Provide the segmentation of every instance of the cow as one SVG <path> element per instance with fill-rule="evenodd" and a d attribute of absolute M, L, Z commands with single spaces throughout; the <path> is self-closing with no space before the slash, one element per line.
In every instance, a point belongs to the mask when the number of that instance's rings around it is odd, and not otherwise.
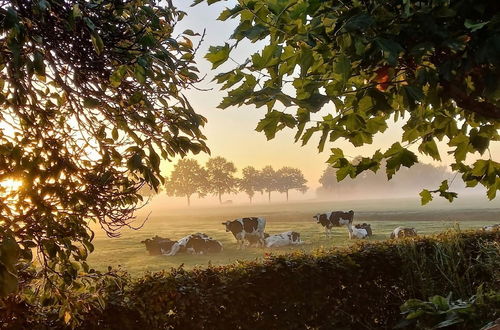
<path fill-rule="evenodd" d="M 491 231 L 500 230 L 500 224 L 495 224 L 491 225 L 487 225 L 482 227 L 482 230 L 485 231 Z"/>
<path fill-rule="evenodd" d="M 225 227 L 227 232 L 231 232 L 234 236 L 239 244 L 239 248 L 243 248 L 245 241 L 250 237 L 256 237 L 260 246 L 264 246 L 264 233 L 266 222 L 265 218 L 259 217 L 245 217 L 227 221 L 222 223 Z"/>
<path fill-rule="evenodd" d="M 203 233 L 197 233 L 189 235 L 182 238 L 173 244 L 171 248 L 167 250 L 162 250 L 162 254 L 169 256 L 173 256 L 180 252 L 186 252 L 190 254 L 197 254 L 216 253 L 221 252 L 223 248 L 221 243 L 214 239 Z"/>
<path fill-rule="evenodd" d="M 172 246 L 176 242 L 167 238 L 163 238 L 156 235 L 151 239 L 147 239 L 143 241 L 140 242 L 144 244 L 145 244 L 146 248 L 149 253 L 149 255 L 160 255 L 162 254 L 162 250 L 170 250 Z"/>
<path fill-rule="evenodd" d="M 324 213 L 319 213 L 313 216 L 314 219 L 325 228 L 325 232 L 326 236 L 330 236 L 332 227 L 339 227 L 348 223 L 352 224 L 354 215 L 354 211 L 351 210 L 347 212 L 339 211 L 335 211 Z"/>
<path fill-rule="evenodd" d="M 373 234 L 371 227 L 371 225 L 366 223 L 361 223 L 363 224 L 356 224 L 354 227 L 358 229 L 365 229 L 367 231 L 367 235 L 370 236 L 374 235 Z"/>
<path fill-rule="evenodd" d="M 368 237 L 368 233 L 367 229 L 363 228 L 361 228 L 353 227 L 351 223 L 347 223 L 345 224 L 348 230 L 349 234 L 349 238 L 352 239 L 358 238 L 361 239 Z"/>
<path fill-rule="evenodd" d="M 260 237 L 258 236 L 246 236 L 246 240 L 247 240 L 249 246 L 258 246 L 260 243 Z M 271 236 L 267 233 L 264 233 L 264 240 Z"/>
<path fill-rule="evenodd" d="M 395 228 L 393 232 L 391 233 L 390 237 L 391 239 L 398 238 L 409 237 L 413 237 L 418 236 L 415 228 L 404 227 L 398 226 L 400 227 Z"/>
<path fill-rule="evenodd" d="M 303 240 L 302 242 L 300 238 L 300 233 L 292 231 L 288 231 L 280 234 L 270 235 L 269 237 L 265 238 L 265 246 L 269 248 L 274 247 L 279 247 L 291 245 L 296 245 L 303 244 Z"/>

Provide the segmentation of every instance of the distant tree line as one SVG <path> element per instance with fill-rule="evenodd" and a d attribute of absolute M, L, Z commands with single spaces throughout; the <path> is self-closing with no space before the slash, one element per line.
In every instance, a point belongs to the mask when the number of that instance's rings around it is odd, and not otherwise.
<path fill-rule="evenodd" d="M 165 185 L 166 195 L 180 197 L 186 197 L 188 206 L 190 205 L 191 197 L 196 194 L 200 198 L 209 195 L 217 196 L 220 204 L 222 201 L 222 196 L 226 194 L 242 192 L 247 194 L 251 203 L 256 193 L 267 193 L 269 203 L 271 200 L 271 193 L 276 192 L 285 193 L 288 202 L 290 190 L 297 190 L 303 193 L 307 191 L 308 187 L 306 185 L 307 181 L 300 169 L 285 166 L 275 171 L 271 165 L 269 165 L 260 170 L 250 166 L 243 168 L 241 173 L 241 177 L 236 177 L 237 169 L 233 163 L 222 157 L 209 158 L 205 166 L 200 165 L 195 159 L 182 159 L 178 161 L 170 175 L 166 180 Z"/>

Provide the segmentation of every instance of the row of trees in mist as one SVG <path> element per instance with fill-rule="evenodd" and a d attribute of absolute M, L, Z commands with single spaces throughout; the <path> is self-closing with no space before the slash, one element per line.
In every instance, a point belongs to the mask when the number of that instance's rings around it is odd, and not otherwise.
<path fill-rule="evenodd" d="M 375 173 L 371 171 L 366 171 L 355 178 L 348 177 L 338 183 L 337 178 L 337 169 L 330 166 L 327 166 L 319 180 L 321 186 L 317 189 L 316 193 L 318 197 L 331 198 L 370 198 L 374 196 L 381 197 L 388 197 L 410 195 L 415 195 L 424 188 L 433 187 L 435 183 L 449 178 L 453 175 L 445 169 L 445 167 L 419 163 L 409 168 L 401 168 L 389 182 L 385 171 L 381 169 Z M 457 181 L 462 181 L 458 178 Z"/>
<path fill-rule="evenodd" d="M 276 192 L 285 193 L 288 202 L 288 195 L 290 190 L 297 190 L 305 193 L 308 188 L 306 185 L 307 181 L 300 169 L 289 167 L 283 167 L 275 171 L 272 166 L 266 166 L 260 170 L 250 166 L 243 168 L 241 173 L 241 177 L 236 177 L 237 169 L 233 163 L 222 157 L 215 157 L 209 159 L 203 167 L 198 161 L 193 159 L 182 159 L 178 161 L 169 177 L 166 180 L 165 189 L 168 196 L 185 197 L 189 206 L 192 195 L 197 194 L 200 198 L 210 194 L 218 197 L 220 203 L 222 203 L 222 195 L 227 194 L 242 192 L 248 195 L 250 203 L 257 192 L 263 193 L 267 193 L 269 202 L 271 201 L 271 193 Z"/>

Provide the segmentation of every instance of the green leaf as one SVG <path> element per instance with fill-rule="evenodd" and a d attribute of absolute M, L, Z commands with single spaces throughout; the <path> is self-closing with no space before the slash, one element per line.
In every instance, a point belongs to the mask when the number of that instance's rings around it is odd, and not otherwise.
<path fill-rule="evenodd" d="M 226 44 L 223 46 L 212 46 L 209 48 L 209 52 L 205 55 L 205 57 L 208 61 L 212 63 L 212 69 L 215 69 L 225 62 L 229 57 L 230 51 L 231 49 L 228 43 L 224 43 Z"/>
<path fill-rule="evenodd" d="M 111 86 L 116 87 L 120 86 L 120 85 L 122 81 L 125 77 L 127 73 L 127 66 L 123 65 L 121 65 L 111 74 L 110 79 Z"/>
<path fill-rule="evenodd" d="M 471 30 L 471 32 L 474 32 L 480 29 L 481 29 L 489 23 L 489 21 L 485 22 L 474 23 L 474 22 L 468 19 L 466 19 L 464 25 L 467 28 Z"/>
<path fill-rule="evenodd" d="M 432 195 L 430 191 L 426 189 L 425 189 L 421 191 L 419 195 L 421 196 L 421 205 L 425 205 L 429 203 L 433 199 Z"/>
<path fill-rule="evenodd" d="M 103 41 L 97 32 L 93 31 L 92 35 L 91 33 L 91 38 L 94 48 L 94 49 L 99 56 L 103 51 L 104 47 Z"/>
<path fill-rule="evenodd" d="M 99 106 L 100 105 L 100 101 L 94 98 L 90 97 L 86 97 L 85 99 L 84 97 L 84 104 L 83 102 L 84 107 L 89 108 L 95 108 Z"/>

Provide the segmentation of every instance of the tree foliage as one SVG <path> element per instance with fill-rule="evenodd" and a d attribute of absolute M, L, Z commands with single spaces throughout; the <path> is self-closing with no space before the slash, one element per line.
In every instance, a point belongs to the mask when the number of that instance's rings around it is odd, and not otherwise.
<path fill-rule="evenodd" d="M 248 166 L 242 169 L 242 177 L 238 181 L 238 187 L 239 191 L 246 193 L 249 197 L 251 204 L 255 192 L 263 192 L 262 184 L 262 180 L 260 172 L 252 166 Z"/>
<path fill-rule="evenodd" d="M 262 43 L 262 48 L 242 63 L 214 77 L 227 93 L 219 108 L 249 104 L 267 108 L 267 113 L 256 128 L 270 139 L 280 130 L 290 128 L 296 131 L 295 140 L 307 145 L 312 136 L 319 136 L 318 150 L 322 152 L 327 143 L 343 139 L 357 147 L 372 143 L 374 136 L 385 131 L 391 119 L 403 126 L 403 134 L 386 150 L 379 150 L 355 164 L 338 149 L 333 148 L 329 163 L 336 167 L 342 179 L 348 176 L 352 178 L 368 170 L 377 171 L 382 161 L 386 162 L 385 172 L 389 179 L 402 167 L 410 167 L 418 162 L 417 154 L 408 148 L 413 145 L 418 146 L 418 153 L 440 160 L 443 153 L 448 152 L 455 160 L 451 168 L 460 174 L 469 188 L 480 184 L 486 187 L 488 198 L 493 199 L 500 188 L 500 163 L 494 161 L 489 154 L 490 143 L 499 140 L 500 110 L 500 2 L 487 0 L 390 1 L 374 0 L 361 1 L 279 0 L 238 0 L 234 6 L 224 9 L 218 20 L 239 20 L 230 42 L 223 46 L 211 47 L 206 57 L 215 68 L 227 61 L 243 40 Z M 427 190 L 422 202 L 427 202 L 433 191 L 453 200 L 447 182 L 434 191 Z M 333 109 L 316 121 L 317 113 L 326 107 Z M 480 154 L 482 159 L 466 162 L 474 154 Z M 438 141 L 446 143 L 447 147 L 439 151 Z M 222 0 L 206 0 L 210 5 Z"/>
<path fill-rule="evenodd" d="M 264 191 L 268 193 L 268 201 L 271 202 L 271 193 L 278 190 L 278 186 L 276 172 L 273 168 L 272 166 L 268 165 L 263 168 L 260 175 L 261 177 L 261 186 Z"/>
<path fill-rule="evenodd" d="M 228 161 L 224 158 L 219 156 L 209 159 L 206 164 L 208 186 L 207 184 L 207 191 L 218 197 L 220 203 L 222 203 L 222 195 L 226 193 L 233 193 L 237 192 L 237 180 L 235 176 L 234 176 L 237 170 L 233 163 Z"/>
<path fill-rule="evenodd" d="M 68 321 L 72 320 L 70 310 L 79 302 L 68 298 L 67 291 L 79 273 L 92 271 L 84 261 L 93 248 L 89 221 L 95 221 L 112 237 L 122 227 L 131 225 L 133 213 L 143 200 L 138 190 L 146 184 L 156 190 L 163 181 L 159 167 L 161 159 L 208 150 L 200 129 L 207 120 L 195 112 L 183 94 L 184 90 L 199 80 L 193 60 L 196 50 L 190 38 L 196 34 L 188 30 L 175 37 L 171 34 L 184 13 L 175 9 L 168 0 L 162 7 L 152 0 L 111 1 L 107 0 L 73 1 L 41 0 L 37 1 L 0 1 L 0 91 L 0 181 L 17 180 L 23 184 L 19 189 L 0 189 L 0 284 L 2 296 L 16 290 L 17 285 L 16 270 L 35 261 L 32 251 L 37 251 L 38 260 L 42 266 L 39 270 L 48 276 L 54 274 L 63 281 L 48 299 L 53 301 L 67 297 L 62 313 Z"/>
<path fill-rule="evenodd" d="M 297 168 L 288 167 L 284 167 L 276 171 L 276 180 L 277 190 L 282 193 L 286 193 L 287 202 L 289 198 L 289 190 L 298 190 L 303 193 L 307 192 L 308 187 L 305 185 L 307 182 L 301 170 Z"/>
<path fill-rule="evenodd" d="M 168 196 L 186 197 L 188 206 L 190 205 L 190 198 L 193 194 L 197 194 L 201 197 L 206 195 L 208 186 L 208 181 L 207 179 L 208 175 L 207 170 L 200 165 L 195 159 L 181 159 L 176 164 L 173 170 L 165 183 L 165 189 Z"/>

